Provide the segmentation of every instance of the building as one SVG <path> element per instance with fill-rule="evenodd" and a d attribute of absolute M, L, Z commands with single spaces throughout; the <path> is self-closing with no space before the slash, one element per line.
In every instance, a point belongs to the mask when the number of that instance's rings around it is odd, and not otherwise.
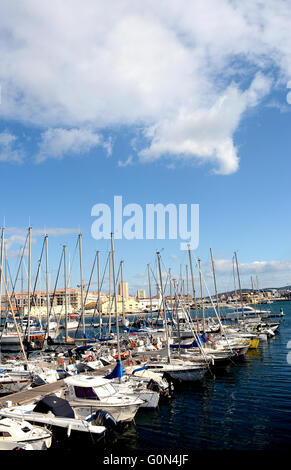
<path fill-rule="evenodd" d="M 121 297 L 123 294 L 124 299 L 127 299 L 128 297 L 128 282 L 119 282 L 119 286 L 118 293 Z"/>
<path fill-rule="evenodd" d="M 146 297 L 146 291 L 143 289 L 139 290 L 137 290 L 137 299 L 145 299 Z"/>
<path fill-rule="evenodd" d="M 32 314 L 37 313 L 47 313 L 47 302 L 50 309 L 52 306 L 52 311 L 56 313 L 65 313 L 65 289 L 59 289 L 55 291 L 49 291 L 47 296 L 47 291 L 37 291 L 33 293 L 30 293 L 30 311 Z M 67 288 L 67 306 L 68 312 L 76 312 L 81 309 L 82 305 L 81 291 L 79 289 Z M 26 292 L 21 293 L 9 294 L 10 299 L 12 306 L 16 308 L 17 310 L 26 314 L 28 309 L 28 293 Z M 84 289 L 83 294 L 84 305 L 92 302 L 96 303 L 98 296 L 98 292 L 86 292 Z M 1 295 L 1 306 L 3 310 L 7 309 L 8 303 L 5 293 Z"/>

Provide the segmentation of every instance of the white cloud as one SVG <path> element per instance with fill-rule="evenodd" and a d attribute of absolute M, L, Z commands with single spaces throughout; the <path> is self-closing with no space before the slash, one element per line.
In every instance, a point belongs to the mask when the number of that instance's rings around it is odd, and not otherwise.
<path fill-rule="evenodd" d="M 266 273 L 287 272 L 291 270 L 291 261 L 254 261 L 249 263 L 239 263 L 239 273 L 243 275 L 253 275 Z M 232 273 L 233 267 L 232 261 L 227 259 L 215 259 L 215 270 L 219 273 L 223 274 Z M 209 272 L 210 274 L 210 262 L 209 264 Z M 236 266 L 235 268 L 235 275 L 236 273 Z"/>
<path fill-rule="evenodd" d="M 180 158 L 198 158 L 202 160 L 216 161 L 218 165 L 217 173 L 228 174 L 235 172 L 238 168 L 239 160 L 232 136 L 237 127 L 242 115 L 248 107 L 255 106 L 261 97 L 269 91 L 270 81 L 261 75 L 257 75 L 247 90 L 241 93 L 235 85 L 229 86 L 224 95 L 220 97 L 211 108 L 194 111 L 186 110 L 181 111 L 173 120 L 166 120 L 147 130 L 151 138 L 151 145 L 139 153 L 142 161 L 154 160 L 168 154 Z"/>
<path fill-rule="evenodd" d="M 118 164 L 118 166 L 121 167 L 126 167 L 133 164 L 133 158 L 134 157 L 130 156 L 124 161 L 120 161 L 119 159 Z"/>
<path fill-rule="evenodd" d="M 0 133 L 0 162 L 15 162 L 20 163 L 22 160 L 22 156 L 23 158 L 22 152 L 15 148 L 16 140 L 17 142 L 17 137 L 7 131 L 3 131 L 5 132 Z"/>
<path fill-rule="evenodd" d="M 45 226 L 44 228 L 32 227 L 32 235 L 36 237 L 39 236 L 49 235 L 50 236 L 60 236 L 70 234 L 76 234 L 80 233 L 80 229 L 76 228 L 52 227 L 46 228 Z M 22 237 L 28 232 L 27 228 L 17 227 L 9 227 L 5 228 L 5 233 L 11 234 L 10 238 L 15 237 L 21 237 L 21 239 L 25 240 L 25 237 Z"/>
<path fill-rule="evenodd" d="M 262 98 L 269 93 L 270 75 L 285 86 L 291 75 L 290 32 L 291 3 L 283 0 L 270 0 L 264 3 L 258 0 L 207 0 L 200 2 L 169 0 L 136 2 L 132 0 L 102 1 L 88 0 L 84 3 L 74 0 L 42 2 L 31 0 L 24 2 L 1 0 L 0 28 L 1 32 L 0 51 L 1 56 L 0 77 L 2 96 L 0 115 L 2 119 L 15 119 L 41 127 L 43 131 L 38 161 L 51 157 L 60 158 L 71 153 L 76 155 L 101 145 L 110 156 L 113 142 L 101 140 L 102 132 L 125 126 L 133 126 L 145 130 L 149 143 L 140 154 L 143 162 L 167 156 L 171 159 L 213 163 L 217 173 L 229 174 L 238 170 L 239 156 L 234 137 L 240 123 L 248 109 L 259 104 Z"/>
<path fill-rule="evenodd" d="M 39 146 L 39 152 L 36 157 L 36 162 L 41 162 L 48 158 L 53 158 L 60 159 L 67 155 L 78 155 L 83 154 L 99 146 L 106 146 L 107 152 L 111 152 L 111 143 L 105 143 L 104 145 L 103 138 L 99 134 L 87 129 L 70 129 L 56 128 L 54 129 L 49 129 L 42 134 Z"/>

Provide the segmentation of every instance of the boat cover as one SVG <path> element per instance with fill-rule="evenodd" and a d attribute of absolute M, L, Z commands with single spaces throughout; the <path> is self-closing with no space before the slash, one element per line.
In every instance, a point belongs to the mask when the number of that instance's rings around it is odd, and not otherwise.
<path fill-rule="evenodd" d="M 70 418 L 74 418 L 74 412 L 67 400 L 60 398 L 55 395 L 48 395 L 39 401 L 34 409 L 34 412 L 44 413 L 48 413 L 50 411 L 57 417 Z"/>

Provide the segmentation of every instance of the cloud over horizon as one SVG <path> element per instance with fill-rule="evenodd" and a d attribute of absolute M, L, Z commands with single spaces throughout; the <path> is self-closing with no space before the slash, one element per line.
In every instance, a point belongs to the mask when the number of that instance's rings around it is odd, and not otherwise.
<path fill-rule="evenodd" d="M 215 173 L 226 175 L 236 172 L 239 167 L 239 155 L 234 136 L 248 110 L 260 105 L 274 87 L 285 86 L 291 75 L 290 26 L 291 4 L 283 0 L 253 1 L 207 0 L 202 2 L 145 0 L 142 4 L 131 0 L 88 2 L 84 4 L 74 0 L 53 1 L 43 4 L 35 0 L 2 2 L 0 24 L 1 44 L 0 78 L 2 94 L 0 113 L 2 120 L 25 123 L 39 130 L 39 152 L 35 159 L 39 163 L 49 158 L 59 159 L 71 155 L 82 155 L 94 148 L 104 148 L 109 156 L 112 152 L 112 142 L 102 136 L 105 131 L 113 133 L 122 126 L 141 129 L 139 150 L 135 152 L 141 164 L 161 159 L 211 164 Z M 23 153 L 15 151 L 16 136 L 5 130 L 0 136 L 0 162 L 23 160 Z"/>

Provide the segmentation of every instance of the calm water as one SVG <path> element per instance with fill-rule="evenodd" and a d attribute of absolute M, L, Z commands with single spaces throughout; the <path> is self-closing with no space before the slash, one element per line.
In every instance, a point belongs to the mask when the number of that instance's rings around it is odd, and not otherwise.
<path fill-rule="evenodd" d="M 291 437 L 291 366 L 287 362 L 287 344 L 291 337 L 291 302 L 277 302 L 263 307 L 279 313 L 280 307 L 284 309 L 285 317 L 276 336 L 266 342 L 261 342 L 259 348 L 248 353 L 245 360 L 236 365 L 230 365 L 214 377 L 206 376 L 199 385 L 185 386 L 175 391 L 174 398 L 169 402 L 164 403 L 156 410 L 142 410 L 136 416 L 136 424 L 129 427 L 114 444 L 107 444 L 106 450 L 119 450 L 131 452 L 136 450 L 151 451 L 185 451 L 206 449 L 217 450 L 286 450 L 290 447 Z"/>

